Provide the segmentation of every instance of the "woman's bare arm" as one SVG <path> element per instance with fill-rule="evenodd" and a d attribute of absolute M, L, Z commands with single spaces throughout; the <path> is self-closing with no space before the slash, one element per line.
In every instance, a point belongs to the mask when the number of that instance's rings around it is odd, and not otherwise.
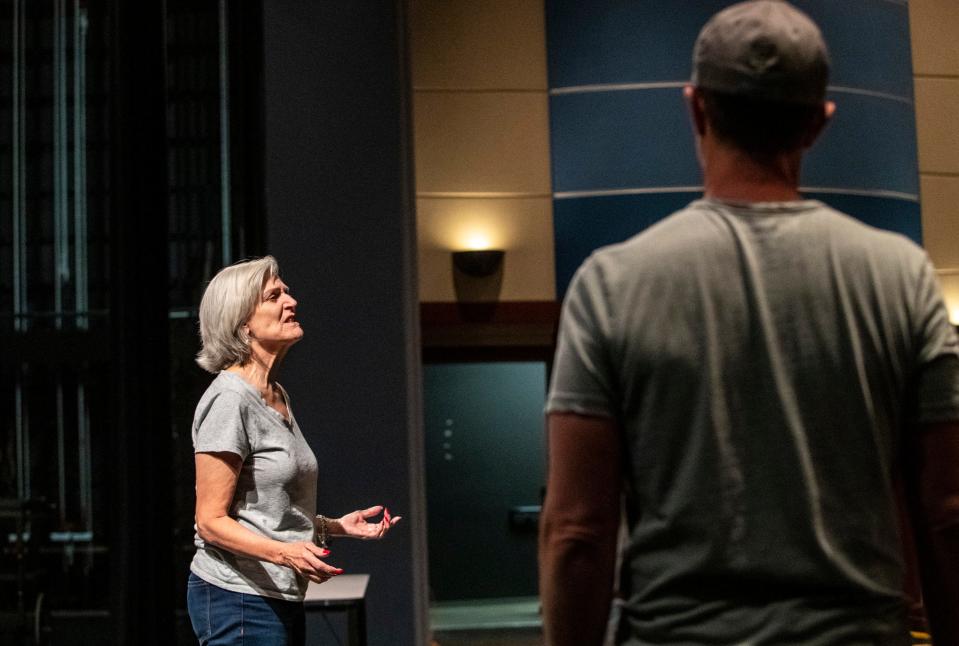
<path fill-rule="evenodd" d="M 320 560 L 330 552 L 307 541 L 284 543 L 259 535 L 240 525 L 229 513 L 243 459 L 232 452 L 200 453 L 195 454 L 196 476 L 196 515 L 197 529 L 201 539 L 236 554 L 289 567 L 316 582 L 322 582 L 342 572 Z"/>

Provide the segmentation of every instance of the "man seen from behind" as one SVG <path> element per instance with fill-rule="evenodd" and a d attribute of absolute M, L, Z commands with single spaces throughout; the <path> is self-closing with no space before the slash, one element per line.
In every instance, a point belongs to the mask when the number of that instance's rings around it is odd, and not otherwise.
<path fill-rule="evenodd" d="M 580 267 L 566 294 L 548 403 L 549 471 L 540 538 L 541 593 L 547 645 L 600 645 L 610 615 L 621 504 L 628 528 L 618 580 L 615 638 L 617 644 L 807 644 L 843 646 L 909 644 L 897 506 L 898 484 L 904 482 L 922 567 L 924 600 L 937 646 L 959 644 L 959 347 L 929 261 L 921 249 L 900 235 L 875 229 L 798 193 L 801 160 L 836 110 L 826 96 L 830 60 L 819 29 L 806 15 L 782 0 L 754 0 L 729 7 L 708 21 L 694 46 L 692 82 L 685 90 L 704 178 L 704 197 L 628 241 L 598 250 Z"/>

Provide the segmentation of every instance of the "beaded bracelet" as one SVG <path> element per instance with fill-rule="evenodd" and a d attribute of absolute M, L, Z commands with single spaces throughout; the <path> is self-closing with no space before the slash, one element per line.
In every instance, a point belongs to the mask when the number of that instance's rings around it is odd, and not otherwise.
<path fill-rule="evenodd" d="M 329 548 L 330 539 L 328 531 L 327 518 L 322 515 L 317 515 L 316 517 L 319 522 L 317 541 L 319 546 L 325 549 Z"/>

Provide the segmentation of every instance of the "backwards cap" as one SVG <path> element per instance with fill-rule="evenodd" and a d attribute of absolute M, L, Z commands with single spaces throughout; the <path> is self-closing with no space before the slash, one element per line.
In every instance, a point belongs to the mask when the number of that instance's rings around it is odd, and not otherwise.
<path fill-rule="evenodd" d="M 693 50 L 693 69 L 692 82 L 695 86 L 724 93 L 771 101 L 806 104 L 816 104 L 824 101 L 830 66 L 828 50 L 818 27 L 808 16 L 783 0 L 748 0 L 731 6 L 714 15 L 701 30 Z"/>

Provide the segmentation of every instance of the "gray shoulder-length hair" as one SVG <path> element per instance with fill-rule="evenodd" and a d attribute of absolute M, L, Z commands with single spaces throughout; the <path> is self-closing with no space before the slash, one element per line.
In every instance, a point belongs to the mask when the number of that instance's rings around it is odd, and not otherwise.
<path fill-rule="evenodd" d="M 262 287 L 266 281 L 279 275 L 278 263 L 271 255 L 256 259 L 242 261 L 222 269 L 212 279 L 204 291 L 199 310 L 199 319 L 202 347 L 196 358 L 197 363 L 205 370 L 215 373 L 232 365 L 245 363 L 250 355 L 249 338 L 242 328 L 253 313 L 260 300 Z"/>

